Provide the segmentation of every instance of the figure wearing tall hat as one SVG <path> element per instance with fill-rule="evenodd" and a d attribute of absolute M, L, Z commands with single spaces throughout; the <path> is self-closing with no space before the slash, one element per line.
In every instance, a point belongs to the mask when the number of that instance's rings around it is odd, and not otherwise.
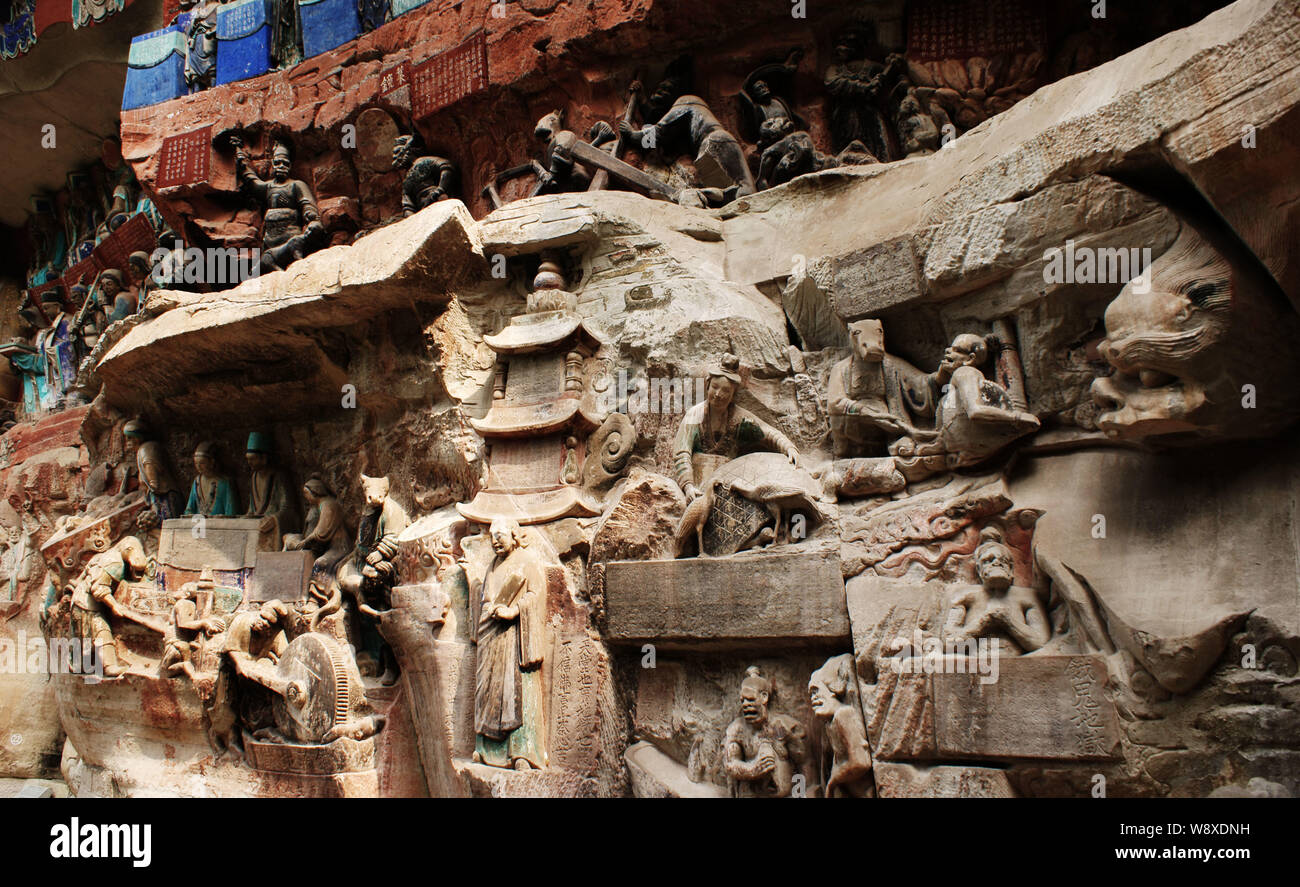
<path fill-rule="evenodd" d="M 287 476 L 272 463 L 273 449 L 270 436 L 263 432 L 256 431 L 249 434 L 245 457 L 251 471 L 248 508 L 244 516 L 261 518 L 259 529 L 259 550 L 276 551 L 281 550 L 283 535 L 298 530 L 296 506 L 291 495 Z"/>
<path fill-rule="evenodd" d="M 45 315 L 51 318 L 51 325 L 37 334 L 35 346 L 45 362 L 46 396 L 42 404 L 45 409 L 55 409 L 65 393 L 75 382 L 77 365 L 75 344 L 73 339 L 75 332 L 73 316 L 67 310 L 57 287 L 42 293 L 41 302 Z"/>

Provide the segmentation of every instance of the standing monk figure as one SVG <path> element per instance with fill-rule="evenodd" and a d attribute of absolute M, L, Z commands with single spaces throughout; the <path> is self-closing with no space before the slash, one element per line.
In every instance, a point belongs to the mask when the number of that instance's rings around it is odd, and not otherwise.
<path fill-rule="evenodd" d="M 525 547 L 519 525 L 511 519 L 496 518 L 488 530 L 496 558 L 483 584 L 478 618 L 475 717 L 476 741 L 475 762 L 523 770 L 545 766 L 539 734 L 543 718 L 539 669 L 544 657 L 546 606 L 546 569 L 540 556 Z"/>

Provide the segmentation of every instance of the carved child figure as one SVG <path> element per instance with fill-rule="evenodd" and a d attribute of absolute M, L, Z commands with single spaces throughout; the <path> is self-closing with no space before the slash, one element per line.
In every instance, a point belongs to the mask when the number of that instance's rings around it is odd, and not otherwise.
<path fill-rule="evenodd" d="M 949 641 L 960 642 L 969 639 L 988 638 L 998 645 L 998 655 L 1019 655 L 1037 650 L 1050 640 L 1052 631 L 1048 614 L 1037 589 L 1014 585 L 1014 562 L 1011 550 L 1003 543 L 1001 532 L 992 526 L 981 531 L 981 543 L 975 553 L 976 569 L 981 585 L 969 587 L 960 592 L 952 602 L 944 632 Z"/>
<path fill-rule="evenodd" d="M 871 752 L 859 702 L 852 654 L 844 654 L 830 659 L 812 674 L 808 687 L 814 715 L 822 722 L 831 755 L 830 771 L 825 780 L 824 791 L 826 797 L 871 797 L 875 795 Z"/>
<path fill-rule="evenodd" d="M 741 716 L 732 721 L 726 731 L 723 745 L 724 767 L 728 775 L 733 797 L 790 797 L 794 784 L 794 776 L 799 773 L 806 756 L 804 727 L 789 715 L 769 713 L 774 688 L 771 681 L 760 674 L 758 668 L 750 666 L 741 684 L 740 695 Z"/>

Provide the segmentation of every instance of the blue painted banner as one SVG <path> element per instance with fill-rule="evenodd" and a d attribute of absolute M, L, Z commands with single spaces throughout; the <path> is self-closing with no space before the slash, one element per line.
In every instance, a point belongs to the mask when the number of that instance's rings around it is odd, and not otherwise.
<path fill-rule="evenodd" d="M 331 50 L 360 36 L 360 25 L 356 0 L 298 0 L 302 26 L 304 53 L 306 58 Z"/>
<path fill-rule="evenodd" d="M 270 10 L 268 0 L 239 0 L 220 7 L 217 12 L 217 65 L 216 84 L 223 84 L 255 77 L 268 72 L 271 67 L 271 45 Z"/>
<path fill-rule="evenodd" d="M 391 0 L 391 15 L 394 18 L 426 4 L 430 0 Z"/>
<path fill-rule="evenodd" d="M 133 38 L 129 53 L 127 74 L 121 109 L 128 110 L 158 103 L 184 95 L 187 91 L 184 76 L 185 36 L 176 25 Z"/>

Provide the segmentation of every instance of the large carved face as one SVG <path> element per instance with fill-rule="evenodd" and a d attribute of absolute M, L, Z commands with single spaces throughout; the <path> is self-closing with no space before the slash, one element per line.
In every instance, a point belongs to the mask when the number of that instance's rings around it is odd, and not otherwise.
<path fill-rule="evenodd" d="M 706 392 L 706 397 L 711 410 L 724 411 L 730 406 L 737 386 L 729 379 L 719 376 L 714 376 L 709 380 Z"/>
<path fill-rule="evenodd" d="M 1184 224 L 1175 243 L 1153 263 L 1145 275 L 1128 283 L 1105 311 L 1106 336 L 1098 350 L 1116 372 L 1092 382 L 1092 396 L 1101 409 L 1096 424 L 1111 437 L 1134 438 L 1187 433 L 1229 437 L 1247 436 L 1289 423 L 1297 408 L 1293 385 L 1295 316 L 1263 283 L 1234 269 L 1226 258 L 1189 225 Z M 1243 385 L 1270 386 L 1268 399 L 1256 409 L 1243 409 Z"/>

